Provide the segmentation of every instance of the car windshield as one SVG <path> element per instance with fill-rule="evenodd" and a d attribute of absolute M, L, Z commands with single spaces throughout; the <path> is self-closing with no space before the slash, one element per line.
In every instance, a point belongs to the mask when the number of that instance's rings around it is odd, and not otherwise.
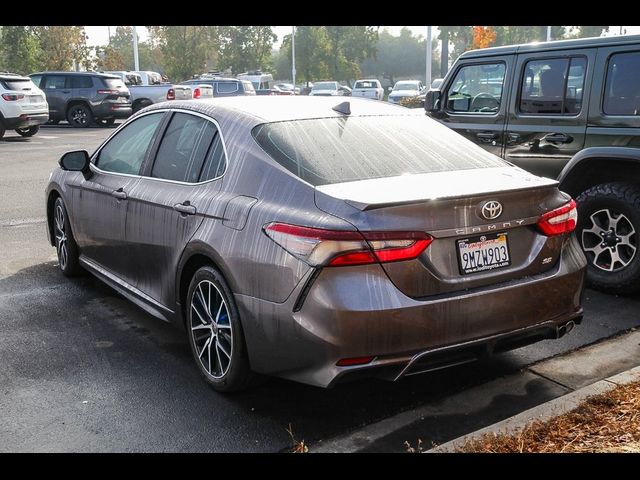
<path fill-rule="evenodd" d="M 419 86 L 415 83 L 411 82 L 397 82 L 393 89 L 394 91 L 405 90 L 413 90 L 417 91 Z"/>
<path fill-rule="evenodd" d="M 328 118 L 279 122 L 260 125 L 254 128 L 253 135 L 257 142 L 275 161 L 300 178 L 315 186 L 376 178 L 425 173 L 506 166 L 502 160 L 474 144 L 463 139 L 453 130 L 423 116 L 406 115 L 402 116 L 379 116 Z"/>
<path fill-rule="evenodd" d="M 375 82 L 367 81 L 359 81 L 355 84 L 354 88 L 377 88 L 377 84 Z"/>
<path fill-rule="evenodd" d="M 324 82 L 320 83 L 316 83 L 313 87 L 312 90 L 335 90 L 339 87 L 338 86 L 337 82 Z"/>

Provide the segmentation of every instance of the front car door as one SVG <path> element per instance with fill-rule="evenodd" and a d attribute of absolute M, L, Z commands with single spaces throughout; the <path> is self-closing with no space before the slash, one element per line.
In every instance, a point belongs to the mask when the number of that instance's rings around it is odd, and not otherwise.
<path fill-rule="evenodd" d="M 155 112 L 139 117 L 116 132 L 93 156 L 91 168 L 93 174 L 89 181 L 80 176 L 79 184 L 74 186 L 73 201 L 73 209 L 76 219 L 74 233 L 82 254 L 82 258 L 130 283 L 131 273 L 131 253 L 125 238 L 126 207 L 129 193 L 140 180 L 140 170 L 144 161 L 150 153 L 156 133 L 164 117 L 164 112 Z"/>
<path fill-rule="evenodd" d="M 566 163 L 579 151 L 584 147 L 591 79 L 595 57 L 595 49 L 582 49 L 556 52 L 519 53 L 516 65 L 517 78 L 511 99 L 505 137 L 505 159 L 536 174 L 552 178 L 556 178 Z"/>
<path fill-rule="evenodd" d="M 175 111 L 171 116 L 162 136 L 158 141 L 157 152 L 144 168 L 142 180 L 130 191 L 126 224 L 126 235 L 132 258 L 131 263 L 134 274 L 132 285 L 155 301 L 170 309 L 174 302 L 174 283 L 178 263 L 184 248 L 204 219 L 204 213 L 220 187 L 222 173 L 226 164 L 223 142 L 217 124 L 208 117 L 193 112 Z"/>
<path fill-rule="evenodd" d="M 65 119 L 66 114 L 66 106 L 72 97 L 71 80 L 70 76 L 59 74 L 47 74 L 41 81 L 41 88 L 45 93 L 49 107 L 50 117 L 55 120 Z"/>
<path fill-rule="evenodd" d="M 514 55 L 503 55 L 501 56 L 474 58 L 460 61 L 448 84 L 443 87 L 443 103 L 442 114 L 438 116 L 439 120 L 465 137 L 494 154 L 501 156 L 504 142 L 504 131 L 507 107 L 507 97 L 508 87 L 511 83 Z"/>

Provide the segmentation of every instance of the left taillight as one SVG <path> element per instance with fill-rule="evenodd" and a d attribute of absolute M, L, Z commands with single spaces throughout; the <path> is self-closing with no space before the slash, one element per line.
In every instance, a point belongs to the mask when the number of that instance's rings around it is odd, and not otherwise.
<path fill-rule="evenodd" d="M 265 226 L 264 231 L 271 239 L 291 254 L 313 266 L 326 266 L 331 267 L 360 265 L 408 260 L 418 257 L 428 246 L 432 242 L 433 238 L 424 232 L 368 232 L 329 230 L 274 222 Z"/>
<path fill-rule="evenodd" d="M 23 99 L 26 96 L 23 94 L 16 94 L 4 93 L 6 94 L 2 94 L 2 98 L 7 101 L 15 101 Z"/>
<path fill-rule="evenodd" d="M 574 231 L 577 223 L 577 205 L 574 199 L 564 205 L 542 215 L 537 223 L 538 229 L 544 234 L 548 236 L 560 235 Z"/>
<path fill-rule="evenodd" d="M 201 92 L 200 88 L 195 88 L 193 92 L 193 98 L 195 99 L 199 99 L 201 96 Z"/>

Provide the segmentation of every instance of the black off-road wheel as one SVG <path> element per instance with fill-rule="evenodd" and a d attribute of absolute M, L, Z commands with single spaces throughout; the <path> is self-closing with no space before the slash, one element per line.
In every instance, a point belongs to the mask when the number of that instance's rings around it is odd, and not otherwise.
<path fill-rule="evenodd" d="M 58 258 L 59 268 L 65 276 L 75 276 L 81 273 L 82 269 L 79 263 L 79 250 L 72 232 L 67 210 L 61 197 L 58 197 L 55 202 L 53 212 L 53 228 L 56 250 Z"/>
<path fill-rule="evenodd" d="M 232 293 L 222 275 L 211 266 L 205 266 L 196 271 L 191 281 L 185 303 L 186 315 L 186 327 L 192 354 L 200 372 L 211 387 L 220 392 L 230 392 L 242 390 L 254 384 L 257 376 L 251 372 L 238 310 L 235 304 Z"/>
<path fill-rule="evenodd" d="M 90 126 L 93 122 L 93 116 L 91 110 L 87 105 L 81 104 L 77 104 L 70 106 L 67 115 L 67 120 L 69 124 L 76 128 L 86 128 Z"/>
<path fill-rule="evenodd" d="M 632 184 L 618 183 L 608 183 L 592 187 L 579 195 L 576 199 L 578 206 L 578 220 L 576 235 L 588 260 L 587 279 L 589 286 L 609 293 L 628 294 L 640 291 L 640 187 Z"/>

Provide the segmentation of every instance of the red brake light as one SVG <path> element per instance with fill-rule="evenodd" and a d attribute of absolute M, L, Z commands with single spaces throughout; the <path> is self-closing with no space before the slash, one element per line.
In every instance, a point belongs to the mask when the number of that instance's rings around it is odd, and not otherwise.
<path fill-rule="evenodd" d="M 570 202 L 541 216 L 537 224 L 540 231 L 547 236 L 552 236 L 566 233 L 570 233 L 575 229 L 577 222 L 577 205 L 573 198 Z"/>
<path fill-rule="evenodd" d="M 167 92 L 166 99 L 169 100 L 175 100 L 175 90 L 172 88 L 170 88 Z"/>
<path fill-rule="evenodd" d="M 367 364 L 374 360 L 375 356 L 365 356 L 363 357 L 347 358 L 339 360 L 336 364 L 338 366 L 350 366 Z"/>
<path fill-rule="evenodd" d="M 112 89 L 101 89 L 97 90 L 98 95 L 99 94 L 118 94 L 119 92 L 118 90 Z"/>
<path fill-rule="evenodd" d="M 193 98 L 196 99 L 200 98 L 201 94 L 200 88 L 195 88 L 193 92 Z"/>
<path fill-rule="evenodd" d="M 430 236 L 423 232 L 365 232 L 330 230 L 278 223 L 271 223 L 264 227 L 265 233 L 288 252 L 313 266 L 338 266 L 371 264 L 378 262 L 390 262 L 414 259 L 422 253 L 433 240 Z"/>
<path fill-rule="evenodd" d="M 2 94 L 2 98 L 7 101 L 15 101 L 23 99 L 26 96 L 23 94 L 14 94 L 4 93 L 6 94 Z"/>

